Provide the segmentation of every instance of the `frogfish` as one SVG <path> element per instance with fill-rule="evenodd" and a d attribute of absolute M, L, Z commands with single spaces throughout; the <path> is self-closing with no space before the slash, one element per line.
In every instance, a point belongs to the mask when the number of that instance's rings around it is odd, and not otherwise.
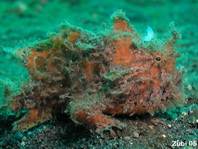
<path fill-rule="evenodd" d="M 167 107 L 172 107 L 183 102 L 182 81 L 182 70 L 176 67 L 176 58 L 180 56 L 175 49 L 175 44 L 179 36 L 176 30 L 172 30 L 172 37 L 160 44 L 156 45 L 153 38 L 149 41 L 145 41 L 130 23 L 124 12 L 120 10 L 111 15 L 112 27 L 106 28 L 102 31 L 96 32 L 88 31 L 72 25 L 67 22 L 61 25 L 58 33 L 52 33 L 45 40 L 39 41 L 30 46 L 18 49 L 15 54 L 23 63 L 29 72 L 30 76 L 29 82 L 24 85 L 20 94 L 13 97 L 12 101 L 8 104 L 7 109 L 17 112 L 23 110 L 27 110 L 27 114 L 13 124 L 13 130 L 23 132 L 27 131 L 31 128 L 52 119 L 55 115 L 66 112 L 74 123 L 83 125 L 88 128 L 91 132 L 102 133 L 107 130 L 112 131 L 114 128 L 123 129 L 124 124 L 113 116 L 118 115 L 123 115 L 130 116 L 148 113 L 152 115 L 159 110 L 165 111 Z"/>

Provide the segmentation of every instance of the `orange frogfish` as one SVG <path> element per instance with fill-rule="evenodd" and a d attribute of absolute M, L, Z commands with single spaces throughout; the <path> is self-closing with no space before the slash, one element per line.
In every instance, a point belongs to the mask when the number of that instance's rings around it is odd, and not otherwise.
<path fill-rule="evenodd" d="M 14 97 L 12 101 L 7 108 L 17 112 L 25 109 L 28 111 L 25 116 L 13 124 L 13 130 L 24 132 L 31 128 L 36 126 L 53 118 L 54 115 L 67 112 L 75 123 L 84 125 L 91 131 L 100 133 L 106 130 L 112 130 L 112 128 L 122 129 L 123 125 L 120 121 L 113 117 L 115 115 L 126 115 L 130 116 L 147 113 L 153 114 L 159 110 L 163 110 L 176 104 L 182 103 L 183 99 L 182 86 L 182 72 L 176 66 L 176 58 L 180 56 L 175 50 L 174 45 L 178 37 L 178 33 L 174 30 L 172 32 L 173 36 L 167 41 L 155 46 L 155 42 L 151 41 L 145 41 L 136 31 L 122 11 L 118 11 L 112 15 L 113 25 L 111 29 L 107 29 L 97 33 L 90 32 L 66 23 L 60 26 L 60 32 L 51 34 L 46 40 L 38 42 L 34 45 L 17 50 L 16 54 L 23 62 L 30 74 L 30 82 L 24 86 L 21 94 Z"/>

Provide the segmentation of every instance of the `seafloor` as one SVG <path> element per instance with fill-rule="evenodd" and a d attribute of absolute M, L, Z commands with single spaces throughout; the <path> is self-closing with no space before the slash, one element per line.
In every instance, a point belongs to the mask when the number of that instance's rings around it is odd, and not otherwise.
<path fill-rule="evenodd" d="M 91 134 L 85 127 L 74 124 L 67 115 L 61 115 L 49 122 L 39 126 L 23 134 L 18 132 L 12 132 L 12 123 L 19 118 L 9 111 L 0 111 L 0 148 L 18 149 L 21 148 L 35 149 L 40 148 L 52 149 L 79 148 L 103 148 L 107 149 L 116 148 L 147 148 L 154 148 L 158 149 L 165 148 L 175 148 L 172 146 L 174 141 L 185 142 L 189 144 L 183 148 L 196 148 L 194 142 L 198 141 L 198 47 L 198 0 L 121 0 L 119 1 L 109 0 L 29 0 L 1 0 L 0 3 L 0 99 L 0 105 L 4 105 L 4 95 L 8 88 L 13 92 L 19 92 L 21 88 L 21 84 L 28 79 L 28 75 L 27 71 L 16 58 L 12 57 L 12 52 L 20 47 L 45 38 L 47 33 L 57 31 L 57 26 L 63 22 L 67 21 L 74 25 L 96 32 L 101 30 L 105 25 L 110 26 L 110 17 L 112 13 L 121 8 L 141 35 L 145 34 L 147 26 L 150 26 L 158 37 L 167 39 L 170 34 L 172 21 L 182 37 L 176 44 L 177 50 L 182 56 L 178 59 L 178 67 L 185 67 L 185 73 L 183 78 L 184 90 L 186 97 L 186 104 L 182 107 L 176 107 L 164 113 L 158 112 L 154 116 L 146 115 L 131 117 L 118 117 L 126 126 L 124 135 L 115 139 L 106 140 L 95 134 Z"/>

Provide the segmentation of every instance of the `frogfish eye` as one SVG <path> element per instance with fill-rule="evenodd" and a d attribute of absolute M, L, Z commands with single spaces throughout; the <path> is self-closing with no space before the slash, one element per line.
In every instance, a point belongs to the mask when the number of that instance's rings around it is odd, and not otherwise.
<path fill-rule="evenodd" d="M 160 61 L 162 59 L 160 57 L 156 57 L 156 61 Z"/>

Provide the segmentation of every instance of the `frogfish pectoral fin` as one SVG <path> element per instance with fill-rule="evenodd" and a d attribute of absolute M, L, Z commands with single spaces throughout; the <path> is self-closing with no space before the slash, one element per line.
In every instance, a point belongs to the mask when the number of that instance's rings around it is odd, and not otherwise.
<path fill-rule="evenodd" d="M 48 114 L 47 112 L 42 111 L 42 114 L 39 116 L 38 117 L 39 111 L 38 109 L 31 109 L 27 115 L 18 121 L 13 124 L 13 130 L 16 131 L 25 132 L 31 128 L 32 128 L 38 125 L 38 124 L 43 123 L 50 119 L 51 115 L 52 114 Z"/>

